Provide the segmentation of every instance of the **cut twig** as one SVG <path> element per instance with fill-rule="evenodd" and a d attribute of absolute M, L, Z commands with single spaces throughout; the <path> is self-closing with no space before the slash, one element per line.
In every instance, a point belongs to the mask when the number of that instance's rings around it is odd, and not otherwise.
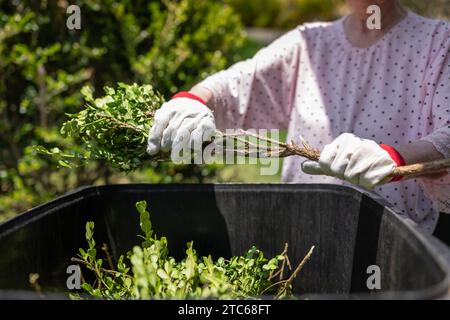
<path fill-rule="evenodd" d="M 266 288 L 261 292 L 261 296 L 262 295 L 271 289 L 279 285 L 283 284 L 288 280 L 282 280 L 272 284 Z"/>
<path fill-rule="evenodd" d="M 98 116 L 102 118 L 105 118 L 111 121 L 112 122 L 116 123 L 119 127 L 134 131 L 138 133 L 145 133 L 140 129 L 135 126 L 125 122 L 119 120 L 108 114 L 104 113 L 99 113 Z"/>
<path fill-rule="evenodd" d="M 316 246 L 312 246 L 308 253 L 303 259 L 291 275 L 284 283 L 278 294 L 277 294 L 275 298 L 277 299 L 285 295 L 289 288 L 289 287 L 295 279 L 304 266 L 309 260 L 311 257 L 315 247 Z"/>
<path fill-rule="evenodd" d="M 319 150 L 314 149 L 303 140 L 302 142 L 303 146 L 302 148 L 293 141 L 289 144 L 272 139 L 252 132 L 242 130 L 238 130 L 234 133 L 227 133 L 217 132 L 219 136 L 225 138 L 230 138 L 236 141 L 242 141 L 242 137 L 252 137 L 259 141 L 263 141 L 271 144 L 262 146 L 257 145 L 259 151 L 260 151 L 259 155 L 263 155 L 274 158 L 278 157 L 282 158 L 295 155 L 304 157 L 310 160 L 318 161 L 320 154 Z M 253 146 L 255 145 L 253 142 Z"/>
<path fill-rule="evenodd" d="M 29 282 L 32 288 L 33 288 L 40 298 L 44 298 L 45 297 L 42 291 L 42 289 L 38 281 L 39 277 L 40 277 L 38 273 L 30 273 L 29 276 Z"/>
<path fill-rule="evenodd" d="M 284 249 L 282 253 L 280 255 L 284 257 L 284 259 L 281 266 L 275 273 L 271 272 L 271 273 L 269 276 L 268 280 L 271 280 L 279 275 L 280 276 L 279 279 L 280 281 L 283 280 L 283 276 L 284 270 L 286 266 L 286 262 L 288 258 L 288 243 L 285 243 Z"/>
<path fill-rule="evenodd" d="M 450 169 L 450 159 L 443 159 L 445 160 L 440 160 L 404 166 L 398 167 L 395 170 L 393 174 L 394 178 L 399 176 L 408 178 L 408 179 L 430 174 L 443 173 Z"/>
<path fill-rule="evenodd" d="M 116 276 L 117 275 L 124 275 L 131 278 L 131 276 L 123 273 L 112 270 L 105 269 L 103 268 L 99 268 L 99 270 L 105 273 Z M 83 260 L 80 259 L 72 256 L 71 261 L 82 264 L 86 266 L 90 265 L 89 264 Z"/>

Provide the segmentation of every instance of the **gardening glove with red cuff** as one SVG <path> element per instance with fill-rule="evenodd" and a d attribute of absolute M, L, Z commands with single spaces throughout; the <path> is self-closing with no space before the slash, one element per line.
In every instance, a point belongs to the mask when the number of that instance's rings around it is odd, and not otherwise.
<path fill-rule="evenodd" d="M 335 177 L 366 188 L 371 189 L 377 185 L 393 181 L 391 175 L 397 166 L 401 166 L 405 164 L 403 158 L 393 147 L 386 145 L 380 145 L 371 140 L 363 139 L 349 133 L 344 133 L 337 138 L 330 144 L 326 145 L 321 153 L 319 162 L 309 161 L 302 162 L 302 169 L 305 173 L 313 175 L 326 175 Z"/>
<path fill-rule="evenodd" d="M 203 142 L 211 140 L 216 130 L 215 121 L 212 111 L 208 108 L 203 100 L 195 95 L 187 92 L 181 92 L 173 97 L 171 100 L 163 104 L 156 112 L 154 118 L 154 123 L 149 133 L 147 152 L 151 155 L 156 155 L 161 151 L 165 152 L 169 151 L 199 148 L 201 148 Z"/>

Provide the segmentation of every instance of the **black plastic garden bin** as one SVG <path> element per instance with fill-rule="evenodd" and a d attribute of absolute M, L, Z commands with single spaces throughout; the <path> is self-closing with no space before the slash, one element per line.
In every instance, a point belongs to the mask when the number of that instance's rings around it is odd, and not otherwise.
<path fill-rule="evenodd" d="M 95 237 L 98 244 L 107 243 L 115 258 L 139 242 L 138 215 L 133 204 L 140 200 L 148 201 L 155 232 L 168 237 L 171 253 L 176 257 L 183 255 L 187 241 L 193 240 L 199 254 L 211 254 L 215 257 L 242 254 L 254 244 L 270 256 L 281 252 L 285 242 L 289 243 L 290 257 L 293 263 L 300 261 L 313 244 L 317 247 L 295 284 L 295 291 L 307 298 L 329 299 L 358 298 L 385 299 L 425 299 L 444 298 L 448 295 L 450 280 L 450 250 L 436 239 L 417 230 L 405 219 L 399 216 L 384 202 L 373 195 L 368 195 L 351 188 L 327 185 L 242 185 L 116 185 L 82 188 L 31 210 L 5 223 L 0 226 L 0 299 L 31 298 L 35 296 L 28 282 L 29 273 L 40 274 L 39 284 L 48 292 L 66 292 L 66 268 L 80 247 L 85 248 L 84 230 L 86 221 L 95 221 Z M 366 283 L 368 276 L 367 267 L 371 265 L 378 265 L 381 271 L 381 290 L 368 290 Z M 67 295 L 46 295 L 51 298 L 59 298 Z"/>

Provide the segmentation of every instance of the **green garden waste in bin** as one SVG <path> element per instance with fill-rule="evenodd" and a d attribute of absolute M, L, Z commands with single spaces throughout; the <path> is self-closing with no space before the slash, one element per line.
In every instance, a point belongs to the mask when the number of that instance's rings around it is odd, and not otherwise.
<path fill-rule="evenodd" d="M 374 195 L 364 194 L 352 188 L 328 185 L 260 184 L 252 185 L 116 185 L 82 188 L 31 210 L 5 223 L 0 226 L 0 299 L 36 297 L 29 283 L 29 273 L 38 273 L 41 287 L 48 298 L 67 297 L 67 268 L 80 247 L 85 247 L 84 229 L 87 221 L 95 221 L 97 244 L 106 243 L 115 259 L 140 242 L 139 217 L 135 210 L 135 202 L 146 199 L 152 215 L 153 228 L 158 235 L 169 238 L 169 251 L 177 258 L 183 256 L 186 243 L 192 240 L 199 255 L 211 255 L 215 258 L 243 254 L 254 244 L 270 257 L 280 253 L 285 243 L 289 244 L 290 261 L 300 261 L 312 246 L 316 248 L 312 257 L 294 283 L 294 290 L 301 298 L 322 299 L 368 298 L 375 299 L 426 299 L 443 298 L 448 295 L 450 280 L 450 252 L 446 246 L 434 238 L 414 228 L 412 224 L 395 213 L 385 202 Z M 380 289 L 369 290 L 368 279 L 379 271 Z"/>

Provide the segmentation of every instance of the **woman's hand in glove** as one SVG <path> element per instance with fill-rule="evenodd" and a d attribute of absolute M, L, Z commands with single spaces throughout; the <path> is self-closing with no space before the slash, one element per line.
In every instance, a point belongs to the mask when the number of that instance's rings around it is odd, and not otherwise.
<path fill-rule="evenodd" d="M 306 161 L 302 163 L 302 169 L 305 173 L 315 175 L 324 175 L 333 176 L 368 189 L 372 189 L 376 185 L 388 182 L 392 180 L 390 176 L 396 167 L 404 165 L 404 161 L 401 155 L 393 148 L 387 145 L 380 145 L 371 140 L 362 139 L 350 133 L 344 133 L 337 138 L 330 144 L 325 146 L 318 162 L 310 161 Z"/>
<path fill-rule="evenodd" d="M 207 107 L 202 99 L 190 93 L 184 92 L 178 94 L 171 100 L 163 104 L 161 108 L 155 112 L 154 123 L 149 133 L 147 152 L 151 155 L 157 155 L 160 151 L 169 152 L 167 151 L 178 152 L 181 150 L 194 150 L 201 149 L 203 142 L 210 141 L 215 133 L 216 130 L 215 121 L 212 111 Z"/>

